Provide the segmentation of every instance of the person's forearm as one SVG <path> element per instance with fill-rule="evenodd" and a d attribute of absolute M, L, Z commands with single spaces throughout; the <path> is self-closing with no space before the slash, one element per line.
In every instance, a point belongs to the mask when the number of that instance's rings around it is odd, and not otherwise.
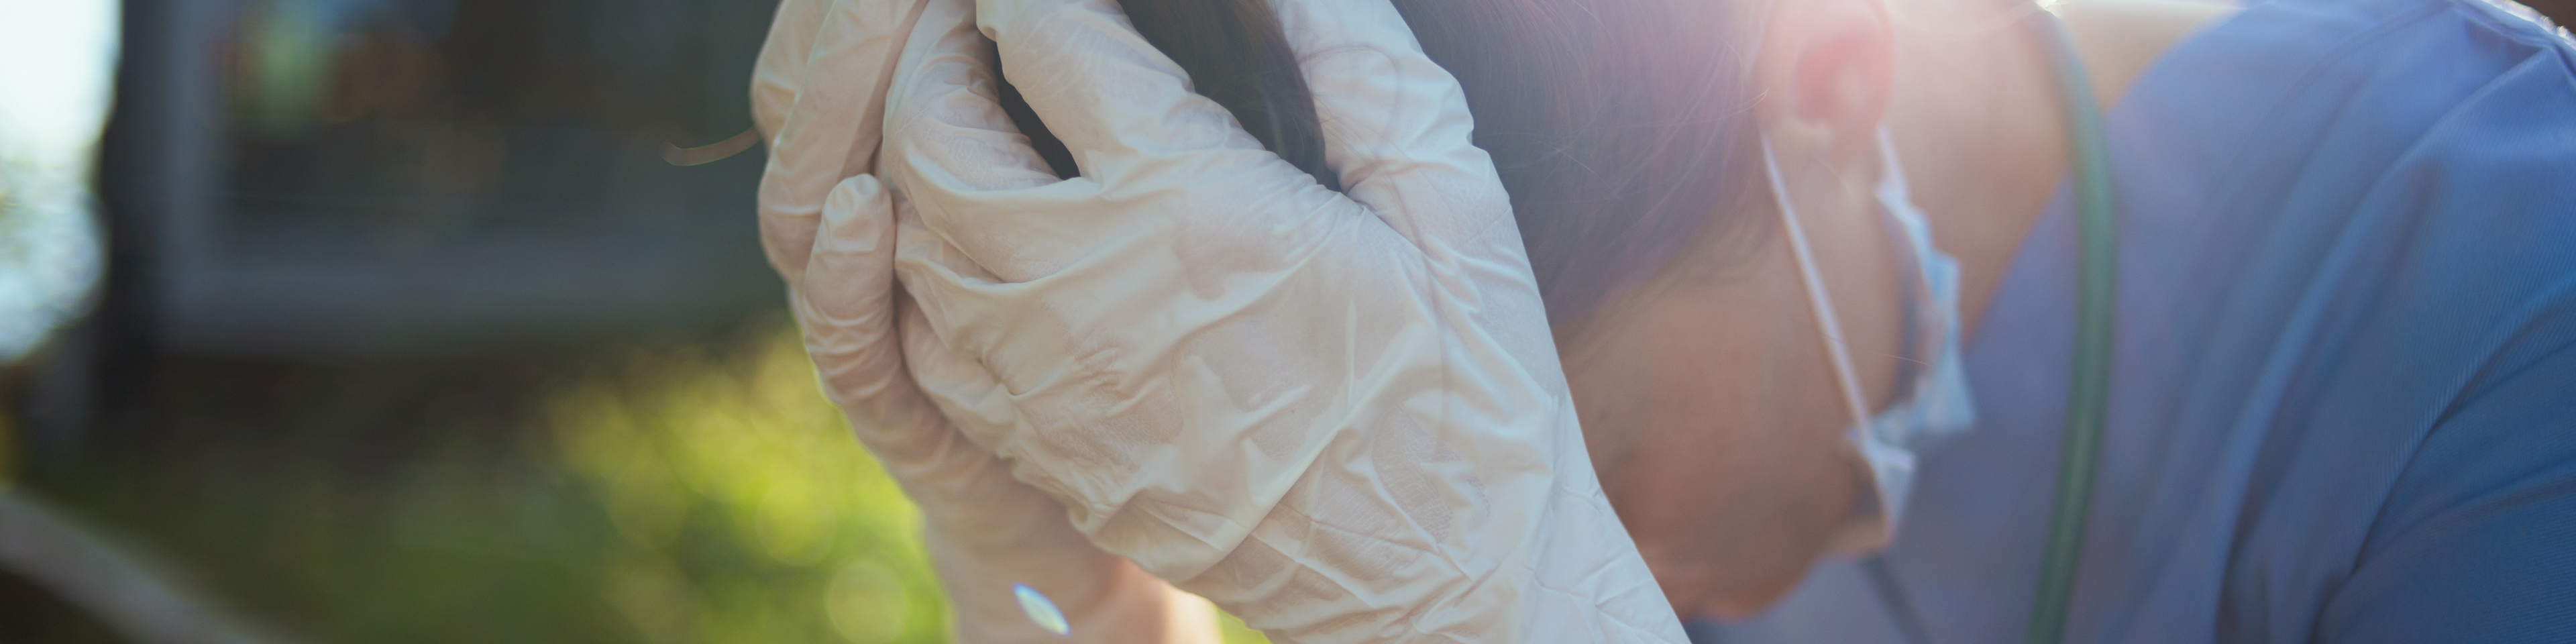
<path fill-rule="evenodd" d="M 1021 561 L 1029 557 L 1046 557 L 1048 550 L 982 550 L 971 554 L 956 541 L 933 534 L 930 540 L 931 557 L 952 604 L 954 641 L 964 644 L 1215 644 L 1220 641 L 1213 608 L 1206 600 L 1176 589 L 1124 559 L 1106 555 L 1086 561 Z M 1067 632 L 1054 633 L 1044 615 L 1031 615 L 1022 605 L 1014 586 L 1023 583 L 1045 594 L 1049 605 L 1061 612 Z M 1042 572 L 1045 579 L 1007 579 L 1005 571 Z"/>
<path fill-rule="evenodd" d="M 1206 600 L 1179 590 L 1126 562 L 1121 560 L 1108 590 L 1100 595 L 1102 601 L 1085 614 L 1069 614 L 1073 631 L 1067 635 L 1074 642 L 1106 644 L 1143 643 L 1168 644 L 1216 644 L 1222 640 L 1215 621 L 1215 608 Z"/>

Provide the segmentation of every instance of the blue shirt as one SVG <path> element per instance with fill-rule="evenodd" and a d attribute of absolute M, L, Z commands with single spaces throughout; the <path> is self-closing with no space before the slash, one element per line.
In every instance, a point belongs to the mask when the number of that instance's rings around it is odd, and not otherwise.
<path fill-rule="evenodd" d="M 2576 49 L 2537 21 L 2479 0 L 2267 0 L 2192 35 L 2159 58 L 2106 117 L 2121 222 L 2114 369 L 2103 453 L 2070 619 L 2067 642 L 2576 642 Z M 1926 454 L 1906 522 L 1882 559 L 1823 563 L 1781 605 L 1744 624 L 1694 624 L 1694 639 L 1704 642 L 2021 642 L 2033 599 L 2057 472 L 2071 358 L 2076 266 L 2072 205 L 2063 189 L 2017 254 L 1965 356 L 1981 419 L 1976 431 Z"/>

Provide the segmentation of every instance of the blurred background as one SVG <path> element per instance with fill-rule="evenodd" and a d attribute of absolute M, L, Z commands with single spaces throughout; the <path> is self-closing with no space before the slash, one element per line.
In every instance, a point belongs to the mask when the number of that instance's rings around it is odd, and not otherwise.
<path fill-rule="evenodd" d="M 0 606 L 0 642 L 847 642 L 946 642 L 946 613 L 919 546 L 914 512 L 821 399 L 756 240 L 752 211 L 760 151 L 690 168 L 664 163 L 662 146 L 711 144 L 748 128 L 748 76 L 776 0 L 0 0 Z"/>

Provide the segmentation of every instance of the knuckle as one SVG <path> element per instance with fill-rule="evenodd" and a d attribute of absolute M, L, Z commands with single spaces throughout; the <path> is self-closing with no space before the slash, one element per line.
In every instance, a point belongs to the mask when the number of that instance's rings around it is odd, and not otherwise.
<path fill-rule="evenodd" d="M 815 240 L 815 229 L 812 222 L 793 220 L 770 214 L 763 214 L 757 219 L 764 253 L 773 269 L 793 285 L 800 280 Z"/>

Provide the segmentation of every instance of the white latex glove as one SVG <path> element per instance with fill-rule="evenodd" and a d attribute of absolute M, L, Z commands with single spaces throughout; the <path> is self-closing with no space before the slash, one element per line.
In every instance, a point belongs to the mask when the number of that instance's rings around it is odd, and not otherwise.
<path fill-rule="evenodd" d="M 927 392 L 976 441 L 1011 461 L 1013 474 L 1067 503 L 1074 525 L 1097 543 L 1289 642 L 1685 642 L 1678 620 L 1596 484 L 1507 198 L 1486 155 L 1470 143 L 1472 124 L 1456 81 L 1427 59 L 1387 0 L 1273 0 L 1317 99 L 1330 163 L 1350 192 L 1334 193 L 1264 149 L 1214 103 L 1191 92 L 1181 69 L 1139 37 L 1112 0 L 980 0 L 975 25 L 935 1 L 908 43 L 888 98 L 886 175 L 900 194 L 897 271 L 921 311 L 904 319 L 914 355 L 971 355 L 914 371 Z M 1056 179 L 996 106 L 990 45 L 1044 122 L 1070 147 L 1084 177 Z"/>
<path fill-rule="evenodd" d="M 950 596 L 956 640 L 976 644 L 1010 642 L 1212 642 L 1217 639 L 1210 607 L 1092 545 L 1067 522 L 1061 505 L 1011 477 L 991 452 L 968 443 L 921 395 L 907 375 L 894 326 L 893 217 L 889 201 L 871 171 L 881 136 L 882 96 L 898 47 L 927 3 L 923 0 L 784 0 L 755 70 L 753 101 L 756 122 L 770 142 L 770 162 L 761 187 L 760 223 L 768 256 L 789 285 L 792 305 L 828 397 L 843 408 L 854 432 L 921 509 L 934 566 Z M 1014 597 L 1013 584 L 1025 584 L 1050 596 L 1068 619 L 1072 637 L 1059 637 L 1028 617 Z"/>

